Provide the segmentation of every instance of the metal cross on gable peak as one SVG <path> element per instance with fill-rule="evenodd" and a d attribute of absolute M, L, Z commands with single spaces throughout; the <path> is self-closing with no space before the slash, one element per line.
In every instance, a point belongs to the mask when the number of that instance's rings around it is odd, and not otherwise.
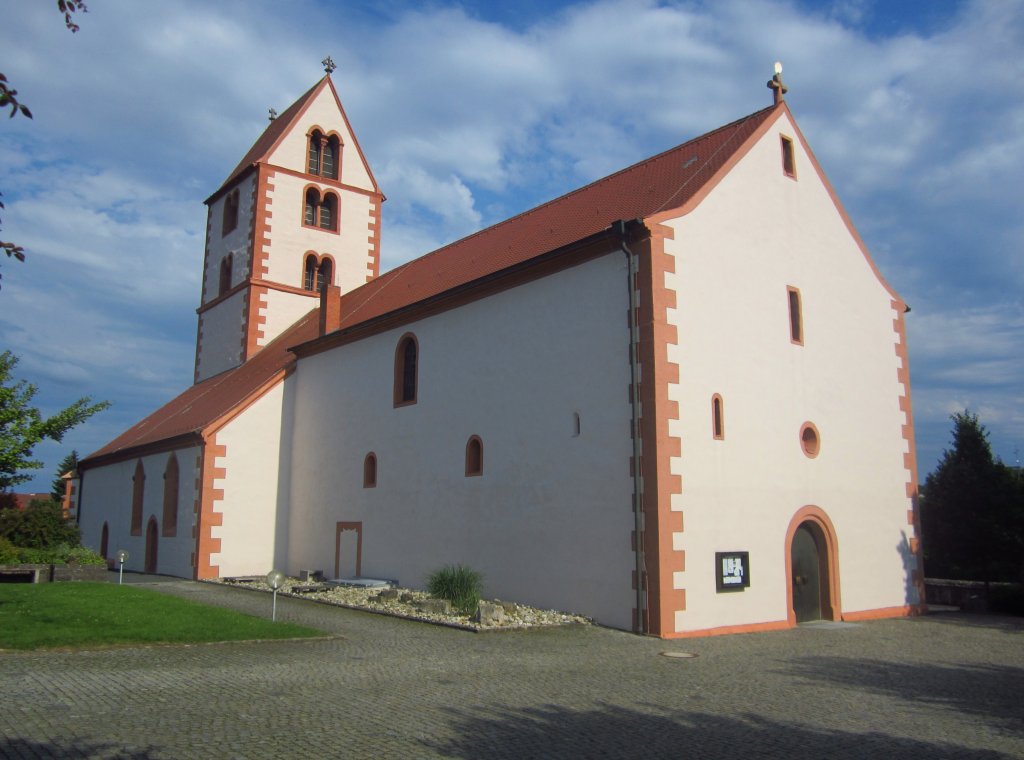
<path fill-rule="evenodd" d="M 268 110 L 268 120 L 273 121 L 277 118 L 278 114 L 275 109 L 271 107 Z"/>
<path fill-rule="evenodd" d="M 773 90 L 774 105 L 778 105 L 784 99 L 784 95 L 788 92 L 788 87 L 783 83 L 782 76 L 782 63 L 777 61 L 774 65 L 774 76 L 767 83 L 767 87 Z"/>
<path fill-rule="evenodd" d="M 337 67 L 329 55 L 321 62 L 324 67 L 325 72 L 330 75 Z"/>

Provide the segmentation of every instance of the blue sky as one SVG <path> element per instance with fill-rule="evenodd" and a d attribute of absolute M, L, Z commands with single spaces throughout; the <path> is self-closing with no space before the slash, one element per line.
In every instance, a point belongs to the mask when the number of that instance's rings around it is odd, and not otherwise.
<path fill-rule="evenodd" d="M 265 126 L 268 107 L 281 111 L 322 75 L 320 60 L 329 53 L 339 66 L 333 77 L 359 140 L 384 192 L 382 262 L 385 269 L 768 105 L 772 62 L 783 60 L 790 107 L 884 275 L 912 306 L 908 327 L 920 473 L 923 480 L 949 442 L 949 414 L 967 408 L 979 413 L 999 457 L 1013 464 L 1024 452 L 1024 228 L 1020 191 L 1024 167 L 1024 2 L 735 1 L 662 3 L 625 0 L 557 4 L 535 0 L 513 3 L 245 2 L 94 0 L 72 36 L 50 1 L 8 0 L 0 11 L 0 67 L 36 118 L 0 119 L 0 189 L 4 194 L 2 237 L 26 246 L 28 262 L 1 261 L 0 345 L 22 357 L 17 374 L 41 387 L 37 402 L 49 414 L 85 394 L 115 405 L 57 443 L 36 450 L 47 466 L 27 488 L 47 489 L 57 461 L 72 448 L 88 454 L 191 384 L 205 222 L 204 198 L 217 188 Z"/>

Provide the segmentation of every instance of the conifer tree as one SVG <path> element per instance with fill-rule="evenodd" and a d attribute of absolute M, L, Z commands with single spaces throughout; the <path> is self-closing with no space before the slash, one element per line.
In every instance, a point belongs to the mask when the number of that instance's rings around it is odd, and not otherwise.
<path fill-rule="evenodd" d="M 993 457 L 986 430 L 975 414 L 966 411 L 950 416 L 954 424 L 952 448 L 946 450 L 936 469 L 925 480 L 921 510 L 926 572 L 929 576 L 986 581 L 1012 579 L 1020 565 L 1019 555 L 1022 545 L 1020 492 L 1010 470 Z"/>
<path fill-rule="evenodd" d="M 71 453 L 64 457 L 58 465 L 56 471 L 54 479 L 51 486 L 51 499 L 56 502 L 62 502 L 65 494 L 65 483 L 63 475 L 76 469 L 78 464 L 78 452 L 72 449 Z"/>

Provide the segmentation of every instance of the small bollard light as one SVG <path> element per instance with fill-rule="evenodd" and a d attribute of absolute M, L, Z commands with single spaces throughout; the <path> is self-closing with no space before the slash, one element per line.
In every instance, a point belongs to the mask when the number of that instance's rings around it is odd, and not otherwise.
<path fill-rule="evenodd" d="M 123 575 L 123 568 L 125 563 L 129 558 L 130 556 L 128 551 L 122 549 L 117 552 L 116 559 L 119 564 L 119 585 L 122 585 Z"/>
<path fill-rule="evenodd" d="M 278 590 L 282 587 L 285 580 L 285 575 L 280 570 L 274 569 L 266 575 L 266 581 L 271 588 L 273 593 L 272 612 L 272 622 L 276 622 L 276 597 Z"/>

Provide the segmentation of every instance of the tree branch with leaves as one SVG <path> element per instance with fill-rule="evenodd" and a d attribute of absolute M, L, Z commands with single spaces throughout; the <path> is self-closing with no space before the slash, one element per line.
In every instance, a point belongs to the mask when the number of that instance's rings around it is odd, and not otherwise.
<path fill-rule="evenodd" d="M 12 373 L 19 360 L 9 351 L 4 351 L 0 356 L 0 491 L 9 491 L 16 485 L 30 480 L 32 476 L 27 471 L 43 468 L 43 462 L 33 459 L 33 451 L 36 445 L 45 440 L 61 441 L 66 433 L 95 414 L 108 408 L 110 404 L 106 401 L 92 403 L 91 397 L 83 397 L 53 416 L 45 417 L 31 403 L 38 390 L 36 386 L 23 380 L 14 380 Z"/>
<path fill-rule="evenodd" d="M 32 114 L 28 107 L 18 100 L 18 92 L 10 86 L 6 76 L 0 71 L 0 111 L 9 106 L 10 110 L 9 119 L 20 113 L 27 118 L 32 119 Z M 73 13 L 78 12 L 87 13 L 87 8 L 83 0 L 57 0 L 57 8 L 64 16 L 66 28 L 73 33 L 79 31 L 80 27 L 73 19 Z M 14 258 L 19 261 L 25 261 L 25 252 L 23 247 L 11 242 L 0 240 L 0 248 L 8 258 Z M 5 207 L 0 201 L 0 210 Z"/>

